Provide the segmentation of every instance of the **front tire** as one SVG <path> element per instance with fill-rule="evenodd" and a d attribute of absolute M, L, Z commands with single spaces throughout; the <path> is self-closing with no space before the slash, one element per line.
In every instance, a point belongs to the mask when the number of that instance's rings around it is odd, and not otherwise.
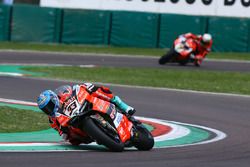
<path fill-rule="evenodd" d="M 172 61 L 174 59 L 175 55 L 175 53 L 174 48 L 171 48 L 168 52 L 159 59 L 159 61 L 158 61 L 160 65 L 166 64 L 168 62 Z"/>
<path fill-rule="evenodd" d="M 151 133 L 141 124 L 136 126 L 136 130 L 135 135 L 133 141 L 135 147 L 139 150 L 143 151 L 147 151 L 152 149 L 154 145 L 154 139 Z"/>
<path fill-rule="evenodd" d="M 101 144 L 105 146 L 111 150 L 111 151 L 120 152 L 124 150 L 124 144 L 121 140 L 117 140 L 113 139 L 104 132 L 91 118 L 87 117 L 83 119 L 83 130 L 90 136 L 95 140 L 96 140 L 96 142 Z"/>

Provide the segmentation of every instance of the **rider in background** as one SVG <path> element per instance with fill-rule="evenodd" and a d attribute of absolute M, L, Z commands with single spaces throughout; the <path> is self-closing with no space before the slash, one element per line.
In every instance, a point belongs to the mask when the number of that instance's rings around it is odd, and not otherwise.
<path fill-rule="evenodd" d="M 193 39 L 197 45 L 196 44 L 196 49 L 192 55 L 191 56 L 192 59 L 196 59 L 198 60 L 196 65 L 199 66 L 201 65 L 202 61 L 211 50 L 212 44 L 213 42 L 211 34 L 206 33 L 202 35 L 196 35 L 191 33 L 188 33 L 180 35 L 180 37 L 183 37 L 187 39 Z"/>
<path fill-rule="evenodd" d="M 64 85 L 59 87 L 54 91 L 50 90 L 46 90 L 41 93 L 37 99 L 38 106 L 42 111 L 48 115 L 49 121 L 51 127 L 58 131 L 59 135 L 62 136 L 65 141 L 69 141 L 73 145 L 78 145 L 82 143 L 89 143 L 93 141 L 86 136 L 84 139 L 83 136 L 86 135 L 79 131 L 77 135 L 75 130 L 71 129 L 75 127 L 64 127 L 59 123 L 58 119 L 57 114 L 62 114 L 62 111 L 68 107 L 75 107 L 70 103 L 78 96 L 75 96 L 81 94 L 81 90 L 84 89 L 86 90 L 93 96 L 112 103 L 116 105 L 122 112 L 129 116 L 131 116 L 137 111 L 132 107 L 125 103 L 117 96 L 112 93 L 109 88 L 102 86 L 97 86 L 91 83 L 84 83 L 79 85 L 75 85 L 72 87 L 68 85 Z"/>

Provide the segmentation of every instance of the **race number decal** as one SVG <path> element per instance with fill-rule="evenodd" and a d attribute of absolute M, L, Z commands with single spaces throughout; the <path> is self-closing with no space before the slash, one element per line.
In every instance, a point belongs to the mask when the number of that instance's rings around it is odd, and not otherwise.
<path fill-rule="evenodd" d="M 77 115 L 79 111 L 79 106 L 76 100 L 75 100 L 69 104 L 64 112 L 65 114 L 71 117 Z"/>
<path fill-rule="evenodd" d="M 84 83 L 84 84 L 87 88 L 89 92 L 92 92 L 94 87 L 96 87 L 91 83 Z"/>

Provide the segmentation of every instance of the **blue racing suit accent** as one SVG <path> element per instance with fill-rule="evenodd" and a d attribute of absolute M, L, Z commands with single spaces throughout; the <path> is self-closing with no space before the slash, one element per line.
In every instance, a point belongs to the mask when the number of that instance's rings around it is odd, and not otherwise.
<path fill-rule="evenodd" d="M 129 109 L 130 111 L 131 107 L 129 106 L 121 100 L 118 96 L 114 96 L 111 100 L 111 102 L 115 104 L 118 108 L 122 110 L 122 111 L 127 113 Z"/>

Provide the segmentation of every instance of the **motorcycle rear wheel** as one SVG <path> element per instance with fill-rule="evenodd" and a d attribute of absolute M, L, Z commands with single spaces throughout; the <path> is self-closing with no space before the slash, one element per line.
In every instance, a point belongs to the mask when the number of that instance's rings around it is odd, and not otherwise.
<path fill-rule="evenodd" d="M 184 66 L 186 66 L 189 61 L 190 60 L 181 60 L 177 63 L 179 63 L 179 65 Z"/>
<path fill-rule="evenodd" d="M 118 141 L 114 139 L 113 139 L 102 130 L 91 118 L 87 117 L 83 119 L 83 128 L 85 132 L 95 140 L 96 140 L 96 142 L 101 144 L 105 146 L 112 151 L 117 152 L 122 152 L 124 149 L 124 143 L 121 141 L 120 140 Z"/>

